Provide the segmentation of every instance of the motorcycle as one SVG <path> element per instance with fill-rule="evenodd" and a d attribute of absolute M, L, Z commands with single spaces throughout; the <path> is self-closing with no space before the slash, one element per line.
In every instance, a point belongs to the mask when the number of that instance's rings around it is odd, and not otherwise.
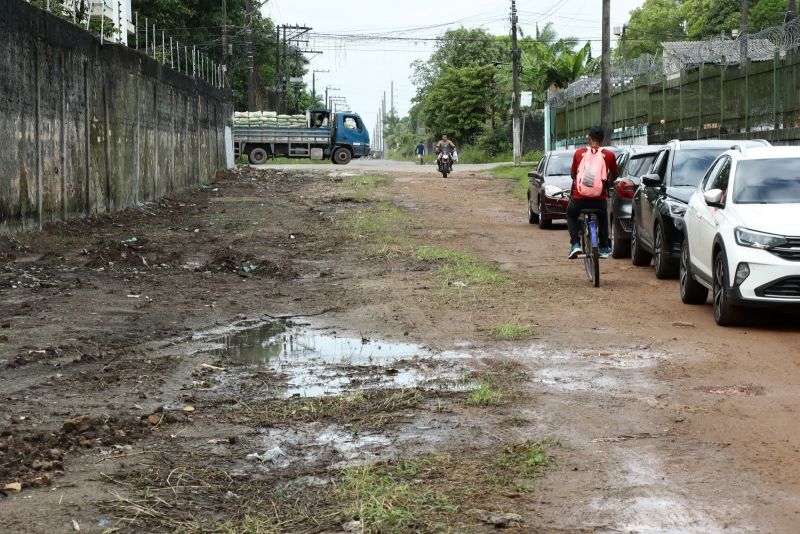
<path fill-rule="evenodd" d="M 442 174 L 443 178 L 447 178 L 448 174 L 452 173 L 453 161 L 453 157 L 449 147 L 444 147 L 438 156 L 437 161 L 438 171 Z"/>

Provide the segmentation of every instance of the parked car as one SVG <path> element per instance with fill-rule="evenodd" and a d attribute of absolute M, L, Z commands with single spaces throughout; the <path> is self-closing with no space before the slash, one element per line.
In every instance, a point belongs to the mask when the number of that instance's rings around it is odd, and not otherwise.
<path fill-rule="evenodd" d="M 643 175 L 649 171 L 660 147 L 654 146 L 627 146 L 618 154 L 617 159 L 619 174 L 609 190 L 608 199 L 609 226 L 612 245 L 612 257 L 617 258 L 627 257 L 630 253 L 630 247 L 632 220 L 632 199 Z"/>
<path fill-rule="evenodd" d="M 671 141 L 660 149 L 649 173 L 643 176 L 633 198 L 633 211 L 631 237 L 631 257 L 634 265 L 645 266 L 653 260 L 656 276 L 661 279 L 676 278 L 683 239 L 683 218 L 689 198 L 714 160 L 721 154 L 734 146 L 745 148 L 769 146 L 768 142 L 760 140 L 740 141 L 715 140 L 711 141 Z"/>
<path fill-rule="evenodd" d="M 572 185 L 571 168 L 574 150 L 559 150 L 546 153 L 535 170 L 528 173 L 530 183 L 527 196 L 528 200 L 528 223 L 533 224 L 538 223 L 540 228 L 551 228 L 553 220 L 566 218 L 566 209 L 569 201 Z"/>
<path fill-rule="evenodd" d="M 717 324 L 724 326 L 736 325 L 742 320 L 744 306 L 790 307 L 800 309 L 800 178 L 800 147 L 772 147 L 731 149 L 718 157 L 689 201 L 685 221 L 686 239 L 683 244 L 680 265 L 680 293 L 683 303 L 704 304 L 711 289 L 714 315 Z"/>

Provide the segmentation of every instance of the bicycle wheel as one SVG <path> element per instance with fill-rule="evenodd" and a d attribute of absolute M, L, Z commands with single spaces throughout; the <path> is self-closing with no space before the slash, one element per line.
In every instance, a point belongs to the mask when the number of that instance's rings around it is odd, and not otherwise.
<path fill-rule="evenodd" d="M 582 237 L 584 254 L 584 263 L 587 277 L 594 287 L 599 287 L 599 249 L 597 241 L 597 230 L 596 219 L 590 216 L 587 223 L 583 227 Z"/>

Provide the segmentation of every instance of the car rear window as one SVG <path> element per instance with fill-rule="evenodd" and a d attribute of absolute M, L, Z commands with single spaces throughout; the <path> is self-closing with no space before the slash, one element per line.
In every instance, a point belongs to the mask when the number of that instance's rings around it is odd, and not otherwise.
<path fill-rule="evenodd" d="M 546 175 L 571 175 L 571 171 L 573 156 L 568 154 L 563 155 L 554 155 L 550 157 L 547 164 Z"/>
<path fill-rule="evenodd" d="M 740 162 L 737 168 L 734 189 L 733 202 L 740 204 L 775 204 L 800 203 L 800 158 L 778 158 L 774 159 L 749 160 Z"/>
<path fill-rule="evenodd" d="M 624 175 L 628 177 L 634 177 L 639 178 L 649 171 L 656 157 L 656 153 L 638 156 L 632 156 L 628 162 L 625 169 Z"/>
<path fill-rule="evenodd" d="M 727 150 L 727 148 L 720 148 L 716 149 L 684 149 L 676 151 L 672 169 L 671 186 L 694 186 L 698 185 L 705 175 L 709 167 L 718 156 Z"/>

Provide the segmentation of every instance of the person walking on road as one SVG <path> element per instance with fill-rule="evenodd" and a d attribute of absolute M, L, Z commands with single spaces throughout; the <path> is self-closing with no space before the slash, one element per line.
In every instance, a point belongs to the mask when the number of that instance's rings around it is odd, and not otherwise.
<path fill-rule="evenodd" d="M 425 145 L 423 141 L 420 141 L 415 150 L 418 161 L 420 165 L 424 164 L 424 157 L 426 150 Z"/>

